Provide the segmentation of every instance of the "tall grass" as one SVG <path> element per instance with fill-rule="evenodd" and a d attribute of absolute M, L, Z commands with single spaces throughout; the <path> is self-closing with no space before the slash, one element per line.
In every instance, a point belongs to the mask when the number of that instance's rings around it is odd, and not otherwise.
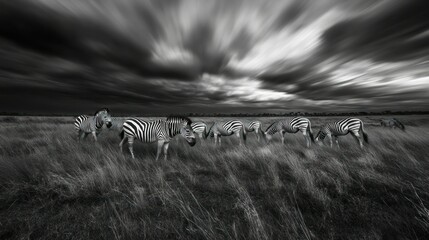
<path fill-rule="evenodd" d="M 249 134 L 247 147 L 240 147 L 236 138 L 224 138 L 220 147 L 213 146 L 213 140 L 199 141 L 192 149 L 181 139 L 171 141 L 168 161 L 155 161 L 155 145 L 135 144 L 136 160 L 131 159 L 127 152 L 119 153 L 117 132 L 111 131 L 103 132 L 96 143 L 89 137 L 79 144 L 76 139 L 71 118 L 50 119 L 25 119 L 13 116 L 0 124 L 0 239 L 242 239 L 426 239 L 429 235 L 429 184 L 428 139 L 427 134 L 429 127 L 422 116 L 418 121 L 422 125 L 407 127 L 406 133 L 372 125 L 370 118 L 367 128 L 371 144 L 362 151 L 351 136 L 340 137 L 341 149 L 319 146 L 305 147 L 305 139 L 300 135 L 287 135 L 285 146 L 277 139 L 268 145 L 257 142 L 254 134 Z M 330 119 L 316 118 L 313 125 L 315 133 L 321 123 Z"/>

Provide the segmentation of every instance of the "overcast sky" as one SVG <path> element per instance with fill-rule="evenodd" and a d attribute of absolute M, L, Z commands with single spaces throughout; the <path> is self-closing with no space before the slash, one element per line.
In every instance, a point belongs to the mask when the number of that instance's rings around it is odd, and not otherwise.
<path fill-rule="evenodd" d="M 310 112 L 408 110 L 429 110 L 429 0 L 281 0 L 277 1 L 243 0 L 190 1 L 186 0 L 36 0 L 0 0 L 0 112 L 59 113 L 88 113 L 100 107 L 108 107 L 114 112 L 128 113 L 233 112 L 273 112 L 306 111 Z"/>

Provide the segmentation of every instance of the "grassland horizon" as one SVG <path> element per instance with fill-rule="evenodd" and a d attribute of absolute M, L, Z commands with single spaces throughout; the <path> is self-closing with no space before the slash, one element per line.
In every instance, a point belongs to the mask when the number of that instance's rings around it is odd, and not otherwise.
<path fill-rule="evenodd" d="M 269 145 L 258 142 L 254 133 L 248 133 L 247 147 L 239 146 L 236 137 L 223 137 L 222 146 L 214 146 L 212 139 L 203 140 L 199 139 L 196 146 L 190 147 L 179 137 L 171 142 L 167 161 L 155 161 L 156 144 L 135 143 L 136 160 L 132 159 L 127 151 L 119 152 L 119 131 L 103 129 L 96 144 L 90 137 L 81 142 L 77 142 L 72 117 L 0 116 L 0 239 L 429 239 L 429 174 L 428 149 L 429 115 L 397 116 L 407 127 L 405 132 L 379 126 L 378 120 L 386 116 L 361 116 L 371 143 L 361 150 L 351 135 L 340 137 L 340 149 L 314 145 L 307 149 L 302 134 L 286 134 L 286 144 L 282 145 L 277 135 Z M 322 123 L 343 117 L 310 117 L 315 134 Z M 263 121 L 263 129 L 280 117 L 248 117 Z M 226 118 L 204 117 L 190 117 L 194 120 L 213 121 Z"/>

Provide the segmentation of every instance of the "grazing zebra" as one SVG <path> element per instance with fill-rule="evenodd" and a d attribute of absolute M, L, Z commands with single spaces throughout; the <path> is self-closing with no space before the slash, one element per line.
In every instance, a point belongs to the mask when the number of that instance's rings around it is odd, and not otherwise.
<path fill-rule="evenodd" d="M 260 140 L 260 134 L 262 134 L 262 126 L 261 122 L 256 120 L 252 121 L 248 121 L 244 120 L 243 123 L 245 127 L 246 133 L 251 132 L 255 132 L 257 137 L 258 143 Z"/>
<path fill-rule="evenodd" d="M 334 138 L 339 149 L 338 136 L 345 135 L 351 133 L 356 139 L 359 143 L 361 148 L 363 148 L 363 143 L 359 133 L 361 130 L 363 137 L 364 141 L 368 143 L 368 135 L 364 130 L 364 126 L 362 121 L 358 118 L 354 118 L 348 117 L 350 118 L 343 119 L 339 121 L 331 123 L 328 123 L 322 126 L 316 137 L 316 142 L 323 141 L 326 136 L 328 136 L 330 143 L 331 148 L 332 146 L 332 138 Z"/>
<path fill-rule="evenodd" d="M 207 124 L 203 122 L 193 122 L 191 125 L 193 132 L 198 134 L 200 138 L 206 139 L 208 135 L 208 131 Z"/>
<path fill-rule="evenodd" d="M 135 158 L 133 151 L 133 143 L 135 138 L 136 138 L 145 143 L 157 142 L 158 144 L 156 159 L 157 161 L 163 147 L 164 153 L 164 159 L 167 160 L 167 153 L 170 141 L 175 135 L 180 134 L 184 138 L 185 138 L 189 145 L 193 146 L 197 143 L 191 127 L 192 121 L 186 117 L 169 117 L 165 120 L 147 121 L 135 118 L 126 120 L 123 125 L 123 129 L 120 135 L 122 139 L 119 146 L 122 153 L 122 146 L 127 138 L 128 140 L 129 150 L 133 159 Z"/>
<path fill-rule="evenodd" d="M 209 135 L 215 138 L 215 144 L 217 144 L 217 140 L 219 139 L 219 145 L 221 145 L 221 136 L 230 136 L 234 134 L 239 138 L 242 137 L 242 140 L 240 140 L 240 145 L 244 142 L 245 145 L 246 141 L 246 130 L 243 123 L 241 121 L 237 120 L 229 120 L 231 121 L 216 122 L 212 125 L 209 131 Z"/>
<path fill-rule="evenodd" d="M 284 135 L 287 131 L 287 133 L 296 133 L 299 131 L 301 131 L 305 138 L 307 147 L 310 147 L 312 141 L 314 142 L 313 134 L 311 126 L 311 122 L 307 118 L 299 117 L 289 118 L 272 123 L 266 130 L 263 134 L 268 144 L 272 137 L 275 133 L 279 132 L 281 136 L 282 144 L 284 144 Z"/>
<path fill-rule="evenodd" d="M 380 121 L 380 125 L 384 127 L 397 128 L 401 129 L 401 130 L 405 131 L 405 127 L 400 121 L 395 118 L 391 118 L 387 119 L 381 119 Z"/>
<path fill-rule="evenodd" d="M 93 117 L 90 117 L 86 115 L 81 115 L 76 118 L 74 123 L 76 131 L 78 132 L 78 140 L 85 138 L 90 132 L 93 136 L 95 141 L 97 141 L 97 136 L 102 130 L 102 128 L 105 123 L 108 128 L 112 126 L 110 114 L 108 108 L 102 108 L 95 113 Z"/>

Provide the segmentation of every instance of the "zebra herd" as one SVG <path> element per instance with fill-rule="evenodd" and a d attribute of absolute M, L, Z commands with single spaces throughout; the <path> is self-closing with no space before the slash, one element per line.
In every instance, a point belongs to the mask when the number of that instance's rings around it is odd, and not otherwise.
<path fill-rule="evenodd" d="M 188 117 L 178 116 L 173 116 L 163 119 L 152 121 L 148 121 L 137 118 L 130 118 L 125 120 L 121 118 L 111 117 L 110 112 L 108 108 L 103 108 L 94 113 L 93 117 L 85 115 L 81 115 L 76 118 L 74 124 L 75 128 L 78 133 L 78 140 L 84 139 L 87 135 L 91 134 L 96 142 L 97 136 L 102 130 L 103 124 L 108 128 L 119 130 L 121 139 L 119 145 L 120 151 L 126 142 L 130 153 L 133 159 L 134 157 L 133 145 L 135 138 L 145 143 L 157 142 L 158 147 L 156 157 L 158 159 L 162 151 L 166 160 L 170 141 L 177 135 L 182 136 L 190 146 L 196 145 L 196 139 L 194 134 L 198 134 L 200 139 L 214 138 L 215 145 L 221 145 L 221 136 L 237 136 L 240 140 L 240 145 L 246 144 L 246 135 L 250 132 L 255 132 L 258 142 L 260 142 L 261 136 L 268 144 L 275 133 L 280 133 L 282 144 L 284 144 L 284 134 L 301 132 L 306 140 L 306 146 L 310 148 L 312 141 L 322 145 L 326 137 L 332 148 L 334 139 L 339 149 L 338 137 L 351 133 L 358 142 L 361 148 L 363 148 L 363 142 L 368 143 L 368 136 L 364 129 L 364 124 L 360 119 L 350 117 L 334 122 L 323 124 L 315 138 L 313 133 L 310 120 L 308 118 L 300 117 L 288 118 L 277 121 L 268 126 L 264 132 L 262 129 L 262 123 L 259 121 L 236 120 L 220 121 L 213 122 L 210 126 L 203 122 L 193 122 Z M 382 126 L 405 129 L 404 125 L 394 118 L 390 119 L 382 119 L 380 123 Z"/>

